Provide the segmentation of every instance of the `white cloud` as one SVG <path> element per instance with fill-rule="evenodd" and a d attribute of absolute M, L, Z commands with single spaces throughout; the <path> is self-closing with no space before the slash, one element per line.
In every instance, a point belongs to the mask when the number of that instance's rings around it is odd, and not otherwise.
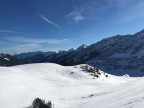
<path fill-rule="evenodd" d="M 119 19 L 113 24 L 121 24 L 129 22 L 137 19 L 138 18 L 143 18 L 144 16 L 144 11 L 143 13 L 144 7 L 144 1 L 139 1 L 135 3 L 132 4 L 134 5 L 132 5 L 129 7 L 128 7 L 130 3 L 128 2 L 126 3 L 124 8 L 125 10 L 124 11 L 119 13 L 118 15 Z"/>
<path fill-rule="evenodd" d="M 107 17 L 114 19 L 113 21 L 115 24 L 119 24 L 127 22 L 134 20 L 138 18 L 142 18 L 144 15 L 144 11 L 143 13 L 144 7 L 144 1 L 142 0 L 79 0 L 80 2 L 79 4 L 73 7 L 72 11 L 67 14 L 66 18 L 67 18 L 69 22 L 72 21 L 76 22 L 77 23 L 81 21 L 83 21 L 89 19 L 103 20 L 105 19 L 104 16 L 106 13 L 110 15 Z"/>
<path fill-rule="evenodd" d="M 39 15 L 43 20 L 56 27 L 59 29 L 61 29 L 61 27 L 57 24 L 53 22 L 44 16 L 43 15 Z"/>
<path fill-rule="evenodd" d="M 6 30 L 0 30 L 0 33 L 18 33 L 18 32 Z"/>
<path fill-rule="evenodd" d="M 56 49 L 58 46 L 60 49 L 58 50 L 62 49 L 60 47 L 62 46 L 66 46 L 70 44 L 71 44 L 72 41 L 67 39 L 37 39 L 33 38 L 17 37 L 5 37 L 5 42 L 3 43 L 0 42 L 0 46 L 5 45 L 1 48 L 1 52 L 8 53 L 19 53 L 23 52 L 36 51 L 51 51 L 49 50 L 54 51 L 55 49 L 57 52 L 58 48 L 57 51 Z"/>
<path fill-rule="evenodd" d="M 6 37 L 5 39 L 12 42 L 24 43 L 28 44 L 29 43 L 42 44 L 62 44 L 64 42 L 68 41 L 68 39 L 59 39 L 61 40 L 55 39 L 35 39 L 31 38 L 17 37 Z"/>
<path fill-rule="evenodd" d="M 80 21 L 82 21 L 86 19 L 86 17 L 82 16 L 80 12 L 75 12 L 77 11 L 73 12 L 72 12 L 67 15 L 67 18 L 70 18 L 77 23 Z"/>
<path fill-rule="evenodd" d="M 19 45 L 14 45 L 8 46 L 5 48 L 6 47 L 1 48 L 1 52 L 6 53 L 12 53 L 10 54 L 18 53 L 29 52 L 33 51 L 37 51 L 41 49 L 42 47 L 38 44 L 21 44 Z"/>
<path fill-rule="evenodd" d="M 71 11 L 66 15 L 66 19 L 69 19 L 67 20 L 73 22 L 77 23 L 81 21 L 83 21 L 93 19 L 99 20 L 99 17 L 97 15 L 97 11 L 99 11 L 98 8 L 99 10 L 99 6 L 97 6 L 97 1 L 89 0 L 77 0 L 79 1 L 79 5 L 73 7 L 72 11 Z"/>

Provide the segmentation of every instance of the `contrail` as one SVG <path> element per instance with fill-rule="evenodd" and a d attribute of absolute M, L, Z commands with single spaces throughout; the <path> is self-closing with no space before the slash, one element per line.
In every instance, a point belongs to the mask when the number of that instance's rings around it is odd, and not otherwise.
<path fill-rule="evenodd" d="M 44 16 L 43 15 L 39 15 L 41 18 L 50 24 L 58 28 L 59 29 L 61 29 L 61 27 L 57 24 L 48 19 Z"/>

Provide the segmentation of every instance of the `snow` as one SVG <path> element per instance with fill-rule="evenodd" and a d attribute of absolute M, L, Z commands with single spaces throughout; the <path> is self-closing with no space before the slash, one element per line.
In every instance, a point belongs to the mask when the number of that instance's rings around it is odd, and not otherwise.
<path fill-rule="evenodd" d="M 9 58 L 4 58 L 5 60 L 10 61 Z"/>
<path fill-rule="evenodd" d="M 144 86 L 143 81 L 144 83 L 144 77 L 139 78 L 135 78 L 123 76 L 113 76 L 101 71 L 100 70 L 101 74 L 100 78 L 93 79 L 93 76 L 89 73 L 84 71 L 80 68 L 82 65 L 73 66 L 69 66 L 65 67 L 57 64 L 47 63 L 40 64 L 31 64 L 9 67 L 0 67 L 0 108 L 24 108 L 29 106 L 33 100 L 33 99 L 38 97 L 47 101 L 51 100 L 55 104 L 55 108 L 144 108 Z M 105 76 L 105 74 L 109 76 L 107 79 Z"/>

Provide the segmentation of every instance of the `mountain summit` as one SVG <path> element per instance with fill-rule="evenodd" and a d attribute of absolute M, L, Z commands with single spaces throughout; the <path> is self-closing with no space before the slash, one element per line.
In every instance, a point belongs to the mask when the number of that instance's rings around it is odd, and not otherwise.
<path fill-rule="evenodd" d="M 88 47 L 87 45 L 83 44 L 81 46 L 76 49 L 77 50 L 81 50 Z"/>

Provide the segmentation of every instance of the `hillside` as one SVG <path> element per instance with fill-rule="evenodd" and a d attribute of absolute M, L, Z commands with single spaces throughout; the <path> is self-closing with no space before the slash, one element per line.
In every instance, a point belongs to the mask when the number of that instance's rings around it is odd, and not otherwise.
<path fill-rule="evenodd" d="M 85 65 L 69 66 L 67 67 L 56 64 L 47 63 L 45 64 L 32 64 L 24 65 L 9 67 L 0 67 L 0 77 L 1 81 L 0 88 L 0 106 L 3 108 L 24 108 L 29 106 L 33 100 L 33 99 L 38 97 L 47 100 L 45 101 L 51 100 L 55 104 L 55 108 L 77 108 L 75 107 L 82 108 L 126 108 L 130 107 L 137 108 L 143 108 L 144 96 L 144 92 L 143 94 L 144 88 L 143 83 L 144 79 L 143 77 L 139 78 L 133 78 L 125 76 L 120 77 L 111 75 L 101 71 L 99 71 L 101 74 L 98 79 L 97 77 L 93 78 L 93 73 L 88 72 L 84 70 Z M 108 77 L 104 76 L 108 74 Z"/>
<path fill-rule="evenodd" d="M 119 35 L 115 36 L 104 39 L 96 43 L 89 46 L 83 45 L 76 49 L 75 50 L 61 51 L 58 53 L 50 53 L 50 55 L 44 56 L 45 55 L 40 53 L 34 56 L 28 57 L 30 56 L 27 56 L 24 58 L 20 56 L 24 54 L 15 55 L 15 57 L 17 57 L 22 60 L 24 60 L 29 63 L 45 63 L 43 62 L 59 63 L 57 64 L 68 66 L 81 64 L 86 63 L 90 65 L 98 68 L 111 74 L 116 75 L 120 75 L 129 74 L 129 75 L 134 77 L 139 76 L 144 76 L 144 68 L 143 64 L 144 58 L 144 30 L 141 31 L 133 35 L 123 35 L 125 36 Z"/>
<path fill-rule="evenodd" d="M 8 54 L 5 54 L 1 53 L 0 56 L 0 66 L 11 66 L 18 65 L 26 63 L 27 62 L 25 62 L 22 60 L 18 59 L 18 58 Z"/>
<path fill-rule="evenodd" d="M 51 55 L 56 54 L 56 52 L 51 52 L 53 51 L 45 52 L 38 51 L 34 52 L 30 52 L 22 53 L 14 55 L 15 57 L 24 61 L 27 63 L 40 63 L 43 59 L 44 58 Z"/>

